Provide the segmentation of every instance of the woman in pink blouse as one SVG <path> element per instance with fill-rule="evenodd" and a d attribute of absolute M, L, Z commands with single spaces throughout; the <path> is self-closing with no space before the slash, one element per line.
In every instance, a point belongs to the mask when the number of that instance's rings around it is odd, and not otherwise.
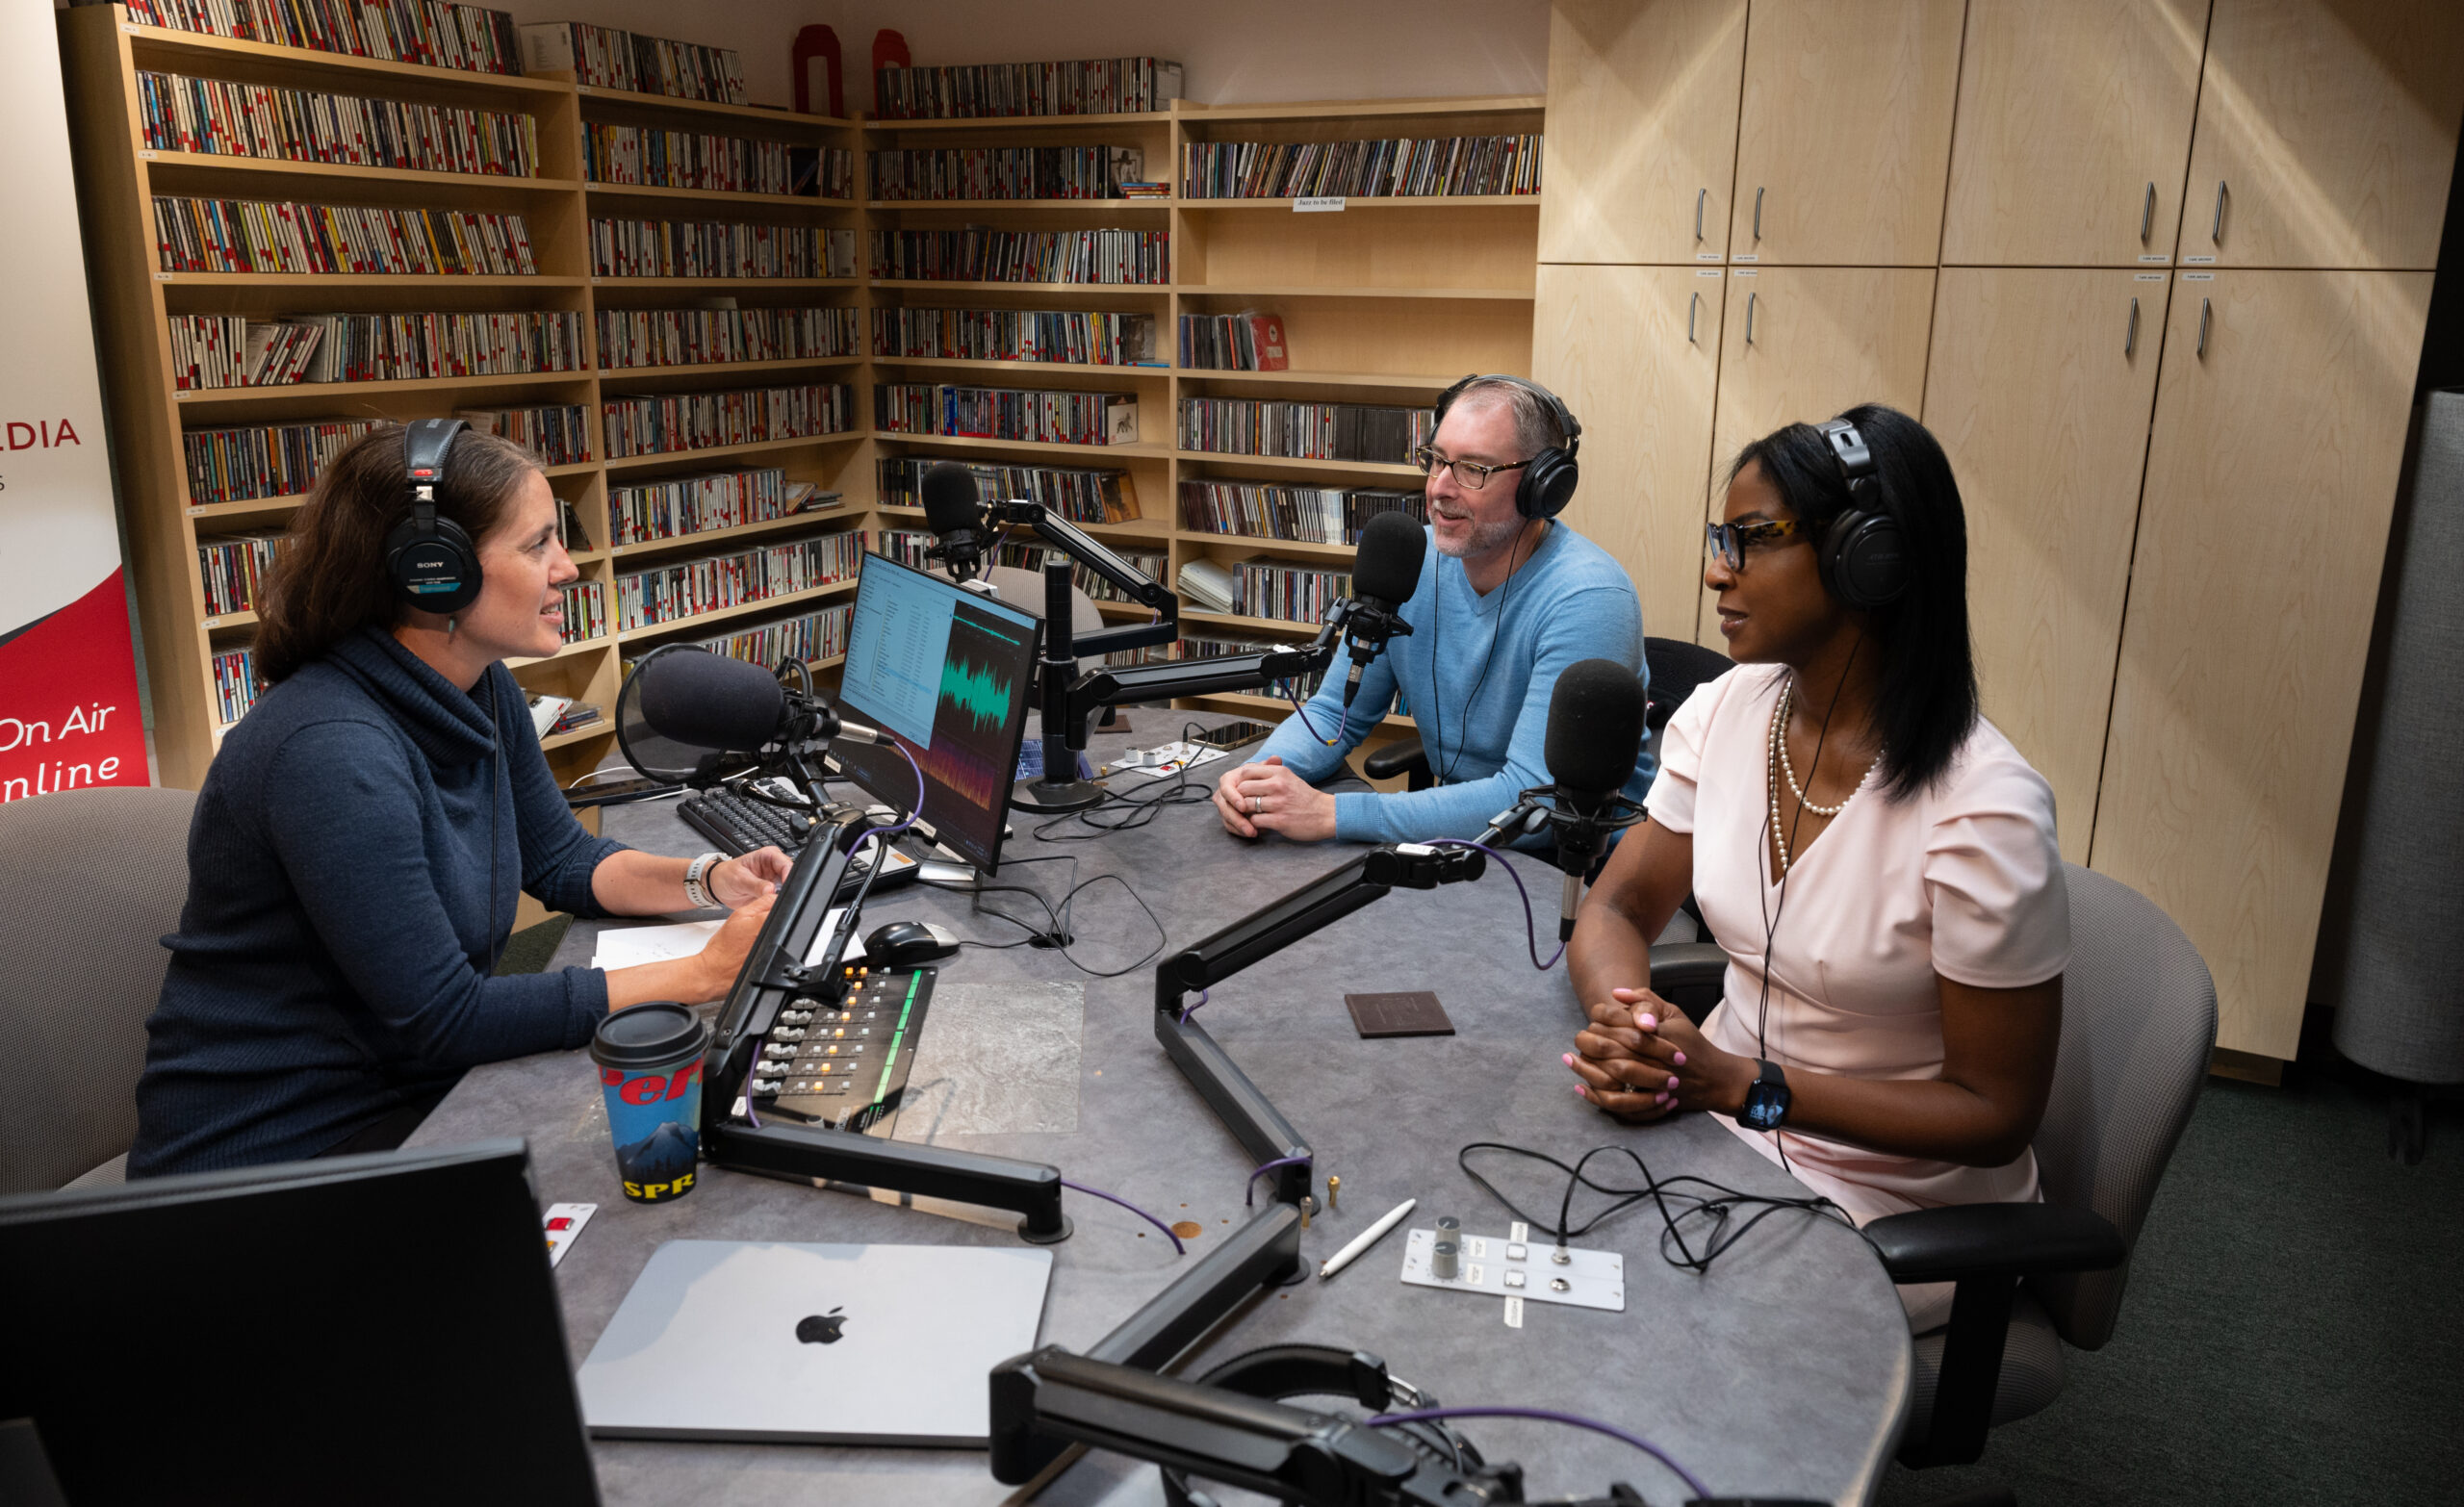
<path fill-rule="evenodd" d="M 2040 1198 L 2031 1140 L 2047 1100 L 2057 1047 L 2069 923 L 2049 786 L 1979 710 L 1969 644 L 1964 514 L 1945 455 L 1922 425 L 1891 409 L 1865 405 L 1821 427 L 1795 423 L 1747 447 L 1734 466 L 1705 574 L 1735 670 L 1697 689 L 1667 726 L 1646 825 L 1621 844 L 1583 906 L 1570 950 L 1570 973 L 1590 1022 L 1566 1059 L 1579 1092 L 1621 1120 L 1645 1123 L 1682 1110 L 1707 1110 L 1859 1222 L 1921 1207 Z M 1722 1003 L 1699 1028 L 1649 991 L 1649 947 L 1690 890 L 1729 961 Z M 1902 1289 L 1915 1330 L 1947 1321 L 1950 1287 Z"/>

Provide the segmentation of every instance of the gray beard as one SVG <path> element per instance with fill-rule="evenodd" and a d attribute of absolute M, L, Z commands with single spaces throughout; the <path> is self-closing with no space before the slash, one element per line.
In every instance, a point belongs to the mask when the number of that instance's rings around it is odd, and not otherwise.
<path fill-rule="evenodd" d="M 1432 540 L 1441 554 L 1458 558 L 1471 558 L 1489 554 L 1504 547 L 1518 535 L 1527 521 L 1518 515 L 1487 524 L 1475 525 L 1472 532 L 1460 547 L 1450 548 L 1432 533 Z"/>

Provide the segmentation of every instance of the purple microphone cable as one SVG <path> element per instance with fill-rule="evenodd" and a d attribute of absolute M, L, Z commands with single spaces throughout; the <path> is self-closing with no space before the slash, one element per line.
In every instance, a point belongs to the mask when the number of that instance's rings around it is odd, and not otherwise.
<path fill-rule="evenodd" d="M 1564 941 L 1545 963 L 1538 958 L 1536 946 L 1536 923 L 1528 894 L 1514 867 L 1503 854 L 1488 846 L 1469 839 L 1437 838 L 1428 840 L 1427 846 L 1474 849 L 1497 861 L 1505 871 L 1521 896 L 1527 926 L 1527 943 L 1531 960 L 1536 969 L 1545 972 L 1553 967 L 1564 956 L 1566 945 Z"/>

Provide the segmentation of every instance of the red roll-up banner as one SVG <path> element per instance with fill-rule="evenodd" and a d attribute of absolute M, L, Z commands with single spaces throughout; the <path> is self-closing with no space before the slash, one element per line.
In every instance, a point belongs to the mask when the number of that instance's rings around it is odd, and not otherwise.
<path fill-rule="evenodd" d="M 55 15 L 50 6 L 0 4 L 0 135 L 8 160 L 0 219 L 0 803 L 88 785 L 150 783 L 71 166 Z"/>

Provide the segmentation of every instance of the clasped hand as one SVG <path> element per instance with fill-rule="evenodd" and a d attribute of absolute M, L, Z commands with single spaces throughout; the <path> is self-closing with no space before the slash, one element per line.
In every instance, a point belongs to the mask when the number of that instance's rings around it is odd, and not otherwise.
<path fill-rule="evenodd" d="M 1335 797 L 1313 787 L 1282 763 L 1281 755 L 1270 755 L 1265 761 L 1238 766 L 1225 774 L 1216 785 L 1214 801 L 1223 827 L 1237 836 L 1251 838 L 1271 830 L 1296 841 L 1322 841 L 1335 836 Z"/>
<path fill-rule="evenodd" d="M 1576 1091 L 1621 1119 L 1636 1122 L 1655 1121 L 1677 1110 L 1703 1110 L 1732 1113 L 1742 1105 L 1745 1086 L 1755 1075 L 1754 1062 L 1713 1046 L 1691 1021 L 1648 989 L 1617 988 L 1609 1001 L 1588 1005 L 1589 1026 L 1576 1036 L 1576 1050 L 1562 1059 L 1580 1081 Z"/>

